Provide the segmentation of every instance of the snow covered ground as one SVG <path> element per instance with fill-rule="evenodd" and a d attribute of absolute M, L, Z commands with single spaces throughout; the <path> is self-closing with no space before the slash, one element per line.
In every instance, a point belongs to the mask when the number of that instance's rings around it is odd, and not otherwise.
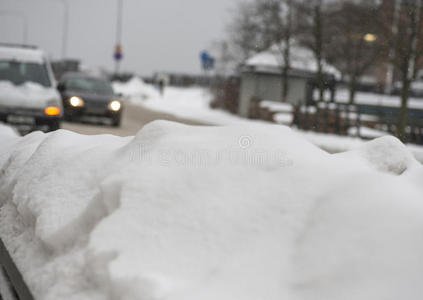
<path fill-rule="evenodd" d="M 245 119 L 221 110 L 211 109 L 209 104 L 212 99 L 212 95 L 203 89 L 197 87 L 187 88 L 183 88 L 167 87 L 162 97 L 152 85 L 144 83 L 141 79 L 134 77 L 127 83 L 112 83 L 115 91 L 124 95 L 128 101 L 157 111 L 171 114 L 180 117 L 193 120 L 207 124 L 215 125 L 248 124 L 265 124 L 265 121 L 249 120 Z M 314 144 L 332 153 L 347 151 L 355 148 L 364 143 L 365 141 L 361 139 L 352 137 L 344 137 L 335 135 L 310 132 L 298 131 L 299 134 Z M 389 102 L 396 101 L 390 96 L 379 96 L 375 94 L 367 93 L 360 93 L 356 96 L 364 99 L 369 103 L 378 103 L 383 100 Z M 415 145 L 406 145 L 419 161 L 423 163 L 423 147 Z M 265 101 L 264 105 L 275 107 L 280 110 L 287 110 L 286 105 L 277 103 L 271 104 L 270 101 Z M 366 134 L 376 137 L 380 136 L 380 132 L 363 128 Z M 288 115 L 284 114 L 280 116 L 280 123 L 285 123 L 291 119 Z M 342 98 L 348 99 L 346 91 L 341 90 L 337 93 Z M 413 103 L 420 100 L 412 99 Z M 384 98 L 381 100 L 377 97 Z"/>
<path fill-rule="evenodd" d="M 355 150 L 340 154 L 327 154 L 285 126 L 248 123 L 227 126 L 195 127 L 163 121 L 155 121 L 146 126 L 134 137 L 123 138 L 109 135 L 86 136 L 62 130 L 46 134 L 35 132 L 20 138 L 4 126 L 0 128 L 0 234 L 37 299 L 78 299 L 219 300 L 342 299 L 346 300 L 403 299 L 418 299 L 423 293 L 421 282 L 423 277 L 423 167 L 398 140 L 392 137 L 383 137 L 361 145 Z"/>
<path fill-rule="evenodd" d="M 208 124 L 222 125 L 245 121 L 245 120 L 221 110 L 214 110 L 210 108 L 209 104 L 212 99 L 212 95 L 205 89 L 197 87 L 186 88 L 170 87 L 166 87 L 162 96 L 152 85 L 144 83 L 141 79 L 134 77 L 127 83 L 122 83 L 114 82 L 113 85 L 115 92 L 123 94 L 128 101 L 141 106 L 158 111 L 171 114 L 179 117 L 191 119 Z"/>

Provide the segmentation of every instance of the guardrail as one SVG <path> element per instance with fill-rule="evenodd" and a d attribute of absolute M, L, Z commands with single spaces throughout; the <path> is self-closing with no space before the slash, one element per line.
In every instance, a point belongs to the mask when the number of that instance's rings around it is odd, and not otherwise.
<path fill-rule="evenodd" d="M 291 106 L 289 110 L 290 104 L 271 101 L 267 101 L 252 97 L 250 106 L 249 117 L 255 119 L 259 119 L 286 125 L 293 125 L 303 130 L 340 135 L 348 135 L 367 139 L 371 139 L 386 134 L 396 135 L 399 116 L 399 107 L 362 104 L 351 104 L 336 102 L 319 102 L 312 105 Z M 408 143 L 423 145 L 423 109 L 415 108 L 408 108 L 404 140 Z M 290 114 L 293 118 L 288 118 Z"/>
<path fill-rule="evenodd" d="M 6 276 L 9 281 L 11 289 L 12 289 L 11 293 L 14 294 L 15 298 L 21 300 L 36 300 L 33 296 L 25 282 L 21 274 L 10 255 L 2 240 L 0 238 L 0 266 L 4 272 Z M 2 295 L 0 295 L 0 299 L 2 299 Z"/>

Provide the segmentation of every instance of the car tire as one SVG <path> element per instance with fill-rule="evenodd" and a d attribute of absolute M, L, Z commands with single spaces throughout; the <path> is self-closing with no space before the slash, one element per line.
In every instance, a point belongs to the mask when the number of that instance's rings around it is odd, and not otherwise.
<path fill-rule="evenodd" d="M 121 115 L 117 115 L 117 116 L 112 117 L 112 126 L 115 127 L 120 127 L 121 121 Z"/>
<path fill-rule="evenodd" d="M 48 131 L 51 132 L 49 131 L 54 131 L 60 129 L 60 121 L 58 120 L 52 120 L 54 121 L 50 121 L 48 125 Z"/>
<path fill-rule="evenodd" d="M 65 121 L 69 122 L 73 122 L 75 121 L 75 117 L 74 113 L 70 112 L 66 113 L 65 111 L 63 118 Z"/>

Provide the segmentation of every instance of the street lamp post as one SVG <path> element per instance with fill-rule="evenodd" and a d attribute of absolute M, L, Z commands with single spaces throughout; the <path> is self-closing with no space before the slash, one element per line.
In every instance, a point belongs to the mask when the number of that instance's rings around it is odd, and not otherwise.
<path fill-rule="evenodd" d="M 123 10 L 123 0 L 117 0 L 117 13 L 116 34 L 116 52 L 121 51 L 122 30 Z M 115 74 L 117 75 L 119 71 L 120 65 L 121 55 L 119 52 L 119 56 L 115 56 Z"/>
<path fill-rule="evenodd" d="M 67 0 L 62 0 L 61 2 L 63 5 L 63 16 L 62 35 L 62 44 L 61 55 L 63 61 L 66 58 L 67 52 L 68 29 L 69 25 L 69 6 Z"/>
<path fill-rule="evenodd" d="M 62 36 L 62 59 L 65 59 L 67 54 L 67 44 L 68 36 L 69 16 L 69 6 L 67 0 L 62 0 L 63 6 L 63 17 Z"/>
<path fill-rule="evenodd" d="M 395 0 L 394 2 L 393 13 L 393 19 L 391 28 L 392 38 L 388 56 L 389 60 L 388 66 L 386 74 L 385 85 L 385 93 L 387 94 L 391 92 L 393 87 L 394 67 L 395 51 L 394 40 L 397 36 L 398 32 L 399 10 L 400 10 L 401 0 Z"/>

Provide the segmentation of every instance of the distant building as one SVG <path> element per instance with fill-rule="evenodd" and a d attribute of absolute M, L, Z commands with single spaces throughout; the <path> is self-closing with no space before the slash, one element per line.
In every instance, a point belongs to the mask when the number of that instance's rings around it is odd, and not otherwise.
<path fill-rule="evenodd" d="M 240 116 L 249 117 L 250 100 L 254 98 L 281 102 L 285 101 L 294 105 L 309 103 L 313 101 L 313 90 L 317 88 L 316 76 L 317 66 L 313 53 L 309 49 L 296 45 L 292 45 L 290 50 L 291 58 L 290 69 L 288 73 L 288 93 L 286 99 L 282 99 L 282 75 L 283 63 L 281 51 L 282 46 L 273 46 L 268 50 L 257 54 L 248 59 L 241 68 L 241 76 L 240 99 L 238 112 Z M 340 76 L 339 71 L 325 62 L 323 62 L 323 68 L 325 80 L 325 88 L 334 93 L 336 80 Z"/>

